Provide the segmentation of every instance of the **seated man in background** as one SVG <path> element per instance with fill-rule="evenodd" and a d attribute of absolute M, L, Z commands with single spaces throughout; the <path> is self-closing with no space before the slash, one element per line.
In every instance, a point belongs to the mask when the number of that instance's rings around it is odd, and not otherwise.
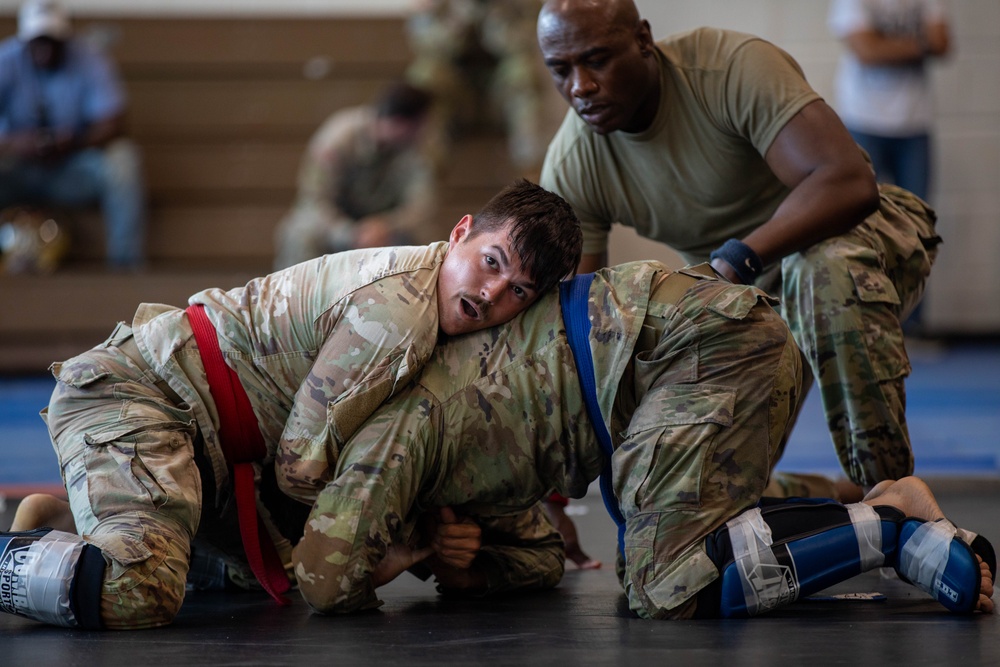
<path fill-rule="evenodd" d="M 424 244 L 445 239 L 448 231 L 431 218 L 434 200 L 432 172 L 420 151 L 420 140 L 430 110 L 431 98 L 427 92 L 404 83 L 397 83 L 387 88 L 375 104 L 342 110 L 332 114 L 312 137 L 301 165 L 296 203 L 279 225 L 276 235 L 276 270 L 325 254 L 351 249 L 413 244 Z"/>
<path fill-rule="evenodd" d="M 113 268 L 134 269 L 144 262 L 145 194 L 138 151 L 124 136 L 125 96 L 115 70 L 106 57 L 72 34 L 68 14 L 56 0 L 28 0 L 20 9 L 17 36 L 0 43 L 0 208 L 16 205 L 78 207 L 99 204 L 105 217 L 108 262 Z"/>
<path fill-rule="evenodd" d="M 951 609 L 990 611 L 995 557 L 985 539 L 949 525 L 924 484 L 914 478 L 878 485 L 864 502 L 844 505 L 831 500 L 760 502 L 802 398 L 803 365 L 788 328 L 762 290 L 713 278 L 707 265 L 675 273 L 656 262 L 636 262 L 577 277 L 508 324 L 444 342 L 438 346 L 411 388 L 389 401 L 346 442 L 281 443 L 278 487 L 313 506 L 292 560 L 306 602 L 322 613 L 347 612 L 379 605 L 375 588 L 421 559 L 427 539 L 416 513 L 439 506 L 482 527 L 482 546 L 470 548 L 469 566 L 435 571 L 441 590 L 481 594 L 522 587 L 552 586 L 562 574 L 562 562 L 537 552 L 538 523 L 525 523 L 522 538 L 515 540 L 518 519 L 552 491 L 579 498 L 600 473 L 606 503 L 619 526 L 625 590 L 632 610 L 645 618 L 670 618 L 755 615 L 878 566 L 891 566 Z M 608 431 L 606 446 L 594 431 Z"/>
<path fill-rule="evenodd" d="M 281 452 L 335 450 L 387 398 L 413 378 L 440 340 L 505 322 L 534 302 L 577 266 L 581 244 L 578 222 L 566 202 L 523 179 L 499 192 L 477 215 L 463 217 L 446 241 L 424 246 L 361 250 L 325 256 L 255 280 L 233 290 L 210 289 L 191 296 L 187 310 L 159 304 L 141 304 L 130 326 L 121 322 L 104 344 L 51 368 L 58 381 L 45 416 L 69 499 L 72 516 L 59 518 L 60 504 L 50 496 L 29 496 L 17 510 L 13 530 L 22 531 L 55 524 L 76 534 L 55 530 L 0 534 L 0 580 L 13 581 L 14 595 L 1 599 L 1 609 L 58 625 L 116 629 L 154 627 L 170 623 L 182 605 L 195 536 L 225 557 L 230 582 L 249 588 L 256 581 L 279 601 L 288 587 L 289 542 L 278 531 L 297 537 L 284 513 L 295 514 L 275 485 L 275 471 L 290 466 L 299 474 L 304 468 Z M 548 541 L 562 555 L 558 535 Z"/>

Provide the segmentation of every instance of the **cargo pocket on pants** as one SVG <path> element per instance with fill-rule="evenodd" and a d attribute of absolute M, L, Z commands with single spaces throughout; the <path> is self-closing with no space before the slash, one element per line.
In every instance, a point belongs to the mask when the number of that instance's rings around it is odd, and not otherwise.
<path fill-rule="evenodd" d="M 852 261 L 848 266 L 859 302 L 861 332 L 872 372 L 878 381 L 883 382 L 907 376 L 911 370 L 905 350 L 902 331 L 899 320 L 901 300 L 891 280 L 880 270 Z"/>
<path fill-rule="evenodd" d="M 133 418 L 124 420 L 112 428 L 85 433 L 84 439 L 87 446 L 84 457 L 91 504 L 98 519 L 132 511 L 146 512 L 163 510 L 170 513 L 171 518 L 193 532 L 200 516 L 201 496 L 201 480 L 194 458 L 192 439 L 196 430 L 193 423 Z"/>
<path fill-rule="evenodd" d="M 613 463 L 615 491 L 626 516 L 635 511 L 697 508 L 700 502 L 701 479 L 706 455 L 712 450 L 715 437 L 721 429 L 732 425 L 735 392 L 727 387 L 708 385 L 671 385 L 655 388 L 646 395 L 632 417 L 623 444 L 614 452 Z"/>

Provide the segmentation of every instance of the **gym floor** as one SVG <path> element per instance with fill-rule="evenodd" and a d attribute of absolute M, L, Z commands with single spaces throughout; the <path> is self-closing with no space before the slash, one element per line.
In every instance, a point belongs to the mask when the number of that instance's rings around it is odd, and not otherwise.
<path fill-rule="evenodd" d="M 21 618 L 0 613 L 0 664 L 15 666 L 88 666 L 183 665 L 187 666 L 336 664 L 355 665 L 637 665 L 668 661 L 684 667 L 730 665 L 964 665 L 1000 665 L 1000 615 L 954 616 L 919 590 L 879 572 L 865 574 L 823 593 L 883 593 L 887 599 L 876 601 L 808 599 L 752 620 L 657 622 L 631 617 L 612 567 L 614 531 L 597 493 L 571 505 L 586 549 L 605 563 L 598 571 L 568 570 L 560 586 L 548 592 L 481 601 L 439 599 L 432 584 L 404 575 L 379 591 L 385 603 L 379 610 L 351 616 L 322 617 L 311 613 L 300 599 L 281 609 L 262 593 L 191 593 L 173 626 L 137 632 L 88 632 L 49 627 Z M 1000 482 L 969 481 L 932 483 L 944 508 L 957 523 L 989 535 L 1000 535 Z"/>
<path fill-rule="evenodd" d="M 0 665 L 192 665 L 302 665 L 317 661 L 339 665 L 538 664 L 622 665 L 668 660 L 678 665 L 951 665 L 1000 665 L 1000 615 L 953 616 L 924 593 L 881 571 L 869 573 L 765 616 L 750 620 L 659 622 L 638 620 L 630 614 L 613 570 L 614 530 L 596 490 L 570 506 L 585 549 L 605 564 L 597 571 L 568 570 L 560 586 L 549 592 L 481 601 L 449 600 L 437 596 L 433 584 L 405 575 L 379 591 L 385 603 L 379 610 L 351 616 L 325 617 L 312 614 L 301 600 L 281 609 L 262 593 L 190 593 L 174 625 L 156 630 L 129 632 L 86 632 L 44 626 L 29 620 L 0 613 Z M 949 518 L 1000 543 L 1000 477 L 996 465 L 1000 447 L 1000 347 L 955 349 L 933 348 L 913 351 L 914 374 L 909 384 L 911 434 L 920 446 L 917 472 L 927 478 Z M 832 455 L 816 405 L 807 404 L 782 468 L 831 472 Z M 0 439 L 7 461 L 19 461 L 14 468 L 33 470 L 22 446 L 14 457 L 12 433 L 21 445 L 35 437 L 12 414 L 11 396 L 31 397 L 24 383 L 39 383 L 42 394 L 50 390 L 43 379 L 0 381 Z M 59 480 L 48 468 L 27 478 L 7 464 L 0 472 L 0 494 L 6 489 L 8 500 L 0 515 L 0 529 L 9 526 L 17 501 L 15 491 Z M 831 594 L 884 593 L 883 600 L 829 599 Z"/>

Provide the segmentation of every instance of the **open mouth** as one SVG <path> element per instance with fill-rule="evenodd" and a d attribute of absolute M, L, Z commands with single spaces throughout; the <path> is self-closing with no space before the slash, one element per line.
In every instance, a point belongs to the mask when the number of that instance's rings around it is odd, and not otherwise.
<path fill-rule="evenodd" d="M 479 311 L 471 302 L 466 299 L 461 299 L 461 305 L 464 312 L 466 316 L 472 319 L 479 319 L 480 315 Z"/>

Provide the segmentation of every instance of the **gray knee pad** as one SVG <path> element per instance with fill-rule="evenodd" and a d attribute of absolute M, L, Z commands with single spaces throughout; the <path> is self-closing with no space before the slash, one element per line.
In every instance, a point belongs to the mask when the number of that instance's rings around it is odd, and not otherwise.
<path fill-rule="evenodd" d="M 54 625 L 92 629 L 100 629 L 100 593 L 106 565 L 100 550 L 86 543 L 78 535 L 42 528 L 31 531 L 0 533 L 0 610 Z"/>

